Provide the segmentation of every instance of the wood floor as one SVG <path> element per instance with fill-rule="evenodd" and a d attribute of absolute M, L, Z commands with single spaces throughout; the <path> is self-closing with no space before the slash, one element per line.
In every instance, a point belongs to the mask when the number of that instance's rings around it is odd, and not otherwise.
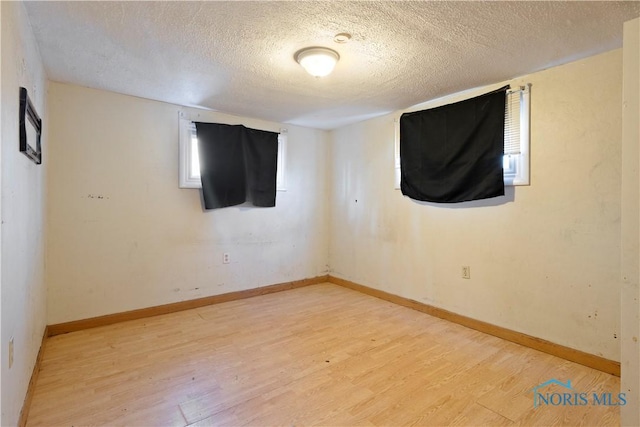
<path fill-rule="evenodd" d="M 532 388 L 548 380 L 570 381 L 575 392 L 619 394 L 619 378 L 332 284 L 323 284 L 57 336 L 48 339 L 29 415 L 27 426 L 69 426 L 92 425 L 124 426 L 315 425 L 422 425 L 429 426 L 452 425 L 494 426 L 507 425 L 619 425 L 619 408 L 589 404 L 583 406 L 541 405 L 534 409 Z M 563 388 L 553 384 L 544 390 L 550 393 L 565 393 Z"/>

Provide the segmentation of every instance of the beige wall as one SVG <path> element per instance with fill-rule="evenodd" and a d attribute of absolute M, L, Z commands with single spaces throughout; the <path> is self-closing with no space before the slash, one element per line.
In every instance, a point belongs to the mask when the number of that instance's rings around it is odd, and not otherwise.
<path fill-rule="evenodd" d="M 487 201 L 447 205 L 414 202 L 394 189 L 394 120 L 400 112 L 335 130 L 331 146 L 330 257 L 331 274 L 395 294 L 611 359 L 619 361 L 620 309 L 620 228 L 621 98 L 622 60 L 621 49 L 516 79 L 513 84 L 531 83 L 531 187 L 508 188 L 506 197 Z M 462 265 L 471 266 L 471 280 L 461 279 Z M 440 100 L 420 105 L 424 109 L 444 102 Z"/>
<path fill-rule="evenodd" d="M 21 2 L 1 2 L 1 50 L 2 54 L 1 87 L 1 205 L 1 305 L 1 387 L 2 407 L 1 426 L 16 425 L 41 342 L 46 322 L 46 291 L 44 279 L 44 204 L 45 191 L 44 178 L 48 162 L 46 133 L 43 138 L 43 165 L 36 165 L 18 150 L 19 136 L 18 129 L 19 86 L 26 87 L 37 111 L 43 120 L 46 132 L 48 118 L 45 110 L 46 78 L 40 57 L 24 7 Z M 14 342 L 14 365 L 9 369 L 8 343 L 13 336 Z"/>
<path fill-rule="evenodd" d="M 49 104 L 51 127 L 50 149 L 47 264 L 49 324 L 80 319 L 296 280 L 325 274 L 328 254 L 326 199 L 326 172 L 327 132 L 288 126 L 287 191 L 277 193 L 277 207 L 268 209 L 235 207 L 203 212 L 199 190 L 178 188 L 178 115 L 180 110 L 197 120 L 240 124 L 278 132 L 280 124 L 239 118 L 218 113 L 185 109 L 174 105 L 64 84 L 50 83 Z M 230 253 L 231 264 L 222 264 L 223 252 Z"/>
<path fill-rule="evenodd" d="M 640 174 L 640 126 L 639 122 L 640 112 L 640 18 L 625 23 L 624 32 L 623 88 L 622 175 L 622 261 L 621 320 L 622 325 L 621 348 L 621 392 L 627 393 L 627 405 L 621 408 L 621 426 L 640 426 L 640 329 L 640 294 L 639 285 L 640 273 L 639 269 L 640 257 Z"/>

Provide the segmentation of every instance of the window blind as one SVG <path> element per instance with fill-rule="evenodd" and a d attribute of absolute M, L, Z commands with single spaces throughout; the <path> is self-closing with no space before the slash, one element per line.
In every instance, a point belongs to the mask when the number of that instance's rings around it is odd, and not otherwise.
<path fill-rule="evenodd" d="M 505 113 L 505 125 L 504 148 L 504 155 L 513 155 L 520 154 L 521 150 L 520 141 L 521 137 L 520 126 L 520 110 L 523 88 L 506 92 Z"/>

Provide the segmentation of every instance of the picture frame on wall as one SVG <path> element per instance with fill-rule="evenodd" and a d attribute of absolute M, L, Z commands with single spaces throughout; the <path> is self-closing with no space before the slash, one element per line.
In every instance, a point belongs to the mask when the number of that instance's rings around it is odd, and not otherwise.
<path fill-rule="evenodd" d="M 41 164 L 42 160 L 41 151 L 41 142 L 42 122 L 33 105 L 30 99 L 26 88 L 20 86 L 19 135 L 19 146 L 20 152 L 24 153 L 29 158 L 36 164 Z"/>

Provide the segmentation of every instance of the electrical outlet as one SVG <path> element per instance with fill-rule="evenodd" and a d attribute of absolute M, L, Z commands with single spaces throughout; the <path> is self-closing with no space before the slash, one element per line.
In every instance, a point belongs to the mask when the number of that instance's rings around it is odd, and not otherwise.
<path fill-rule="evenodd" d="M 465 279 L 470 279 L 470 266 L 462 266 L 462 278 Z"/>
<path fill-rule="evenodd" d="M 223 253 L 223 264 L 229 264 L 230 262 L 230 254 L 228 253 Z"/>
<path fill-rule="evenodd" d="M 13 364 L 14 358 L 14 339 L 12 336 L 9 341 L 8 350 L 9 354 L 8 355 L 8 359 L 9 369 L 11 369 Z"/>

